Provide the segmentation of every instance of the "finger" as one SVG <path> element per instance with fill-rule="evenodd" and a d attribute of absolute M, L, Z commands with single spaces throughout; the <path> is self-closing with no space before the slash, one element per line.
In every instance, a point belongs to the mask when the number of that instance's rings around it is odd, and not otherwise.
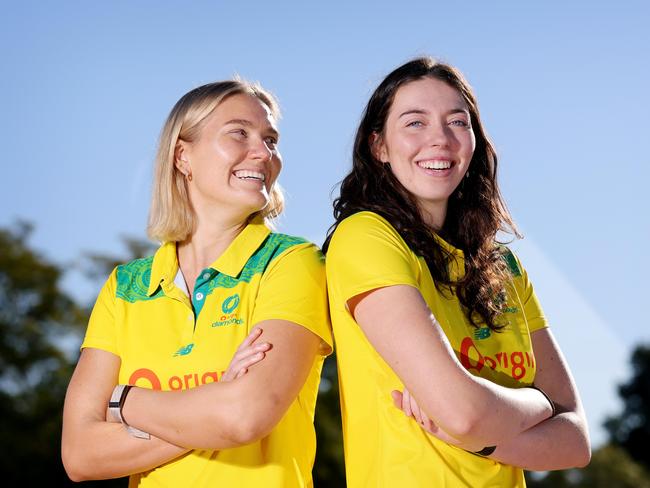
<path fill-rule="evenodd" d="M 235 378 L 236 379 L 240 378 L 241 377 L 248 372 L 248 369 L 246 368 L 242 368 L 244 369 L 239 370 Z"/>
<path fill-rule="evenodd" d="M 427 415 L 422 409 L 420 409 L 420 413 L 422 418 L 422 425 L 424 429 L 432 433 L 436 432 L 437 431 L 437 427 L 435 424 Z"/>
<path fill-rule="evenodd" d="M 254 327 L 249 334 L 242 342 L 237 350 L 241 350 L 249 346 L 254 343 L 257 338 L 261 335 L 262 331 L 263 330 L 259 327 Z"/>
<path fill-rule="evenodd" d="M 412 416 L 412 412 L 410 404 L 410 394 L 408 390 L 404 389 L 403 393 L 402 404 L 402 409 L 404 412 L 408 417 Z"/>
<path fill-rule="evenodd" d="M 254 355 L 260 352 L 265 352 L 271 349 L 271 345 L 267 342 L 248 346 L 246 348 L 240 349 L 236 352 L 231 361 L 231 365 L 245 360 L 249 357 Z"/>
<path fill-rule="evenodd" d="M 260 351 L 254 354 L 246 356 L 246 357 L 240 360 L 232 362 L 228 369 L 228 375 L 227 379 L 240 377 L 239 372 L 244 369 L 248 370 L 248 368 L 264 359 L 265 353 Z"/>
<path fill-rule="evenodd" d="M 413 416 L 417 422 L 421 425 L 423 425 L 423 420 L 421 414 L 420 408 L 415 399 L 411 394 L 409 398 L 410 402 L 410 406 Z"/>
<path fill-rule="evenodd" d="M 391 396 L 393 400 L 394 406 L 400 409 L 401 411 L 402 405 L 402 394 L 403 393 L 398 390 L 394 390 L 391 392 Z"/>
<path fill-rule="evenodd" d="M 259 362 L 266 357 L 264 352 L 258 352 L 249 356 L 237 364 L 237 370 L 248 368 L 253 365 Z"/>

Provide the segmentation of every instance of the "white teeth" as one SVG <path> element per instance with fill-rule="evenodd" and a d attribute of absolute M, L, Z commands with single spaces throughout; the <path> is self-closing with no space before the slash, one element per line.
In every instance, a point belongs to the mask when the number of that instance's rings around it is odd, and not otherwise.
<path fill-rule="evenodd" d="M 425 169 L 431 169 L 440 170 L 447 169 L 451 167 L 451 161 L 433 160 L 434 161 L 420 161 L 416 164 L 421 167 Z"/>
<path fill-rule="evenodd" d="M 250 170 L 239 170 L 234 172 L 235 176 L 240 179 L 251 179 L 258 180 L 262 182 L 266 181 L 263 173 L 258 172 Z"/>

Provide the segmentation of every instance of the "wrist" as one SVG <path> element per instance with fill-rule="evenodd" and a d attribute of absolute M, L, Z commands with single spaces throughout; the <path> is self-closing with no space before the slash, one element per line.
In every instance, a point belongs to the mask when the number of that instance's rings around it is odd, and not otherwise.
<path fill-rule="evenodd" d="M 108 408 L 109 412 L 113 419 L 123 424 L 131 435 L 143 439 L 150 439 L 150 435 L 147 433 L 129 425 L 124 416 L 124 408 L 128 397 L 131 390 L 135 388 L 131 385 L 116 385 L 110 398 Z"/>
<path fill-rule="evenodd" d="M 541 393 L 548 402 L 550 404 L 551 410 L 551 414 L 549 418 L 550 418 L 554 417 L 557 413 L 556 405 L 555 404 L 546 392 L 540 388 L 534 385 L 531 385 L 527 387 L 536 390 Z"/>

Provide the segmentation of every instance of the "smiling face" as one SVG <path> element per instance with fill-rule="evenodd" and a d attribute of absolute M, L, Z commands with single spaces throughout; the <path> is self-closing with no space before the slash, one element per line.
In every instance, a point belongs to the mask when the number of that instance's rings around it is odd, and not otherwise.
<path fill-rule="evenodd" d="M 374 157 L 384 163 L 390 163 L 391 170 L 399 182 L 415 197 L 425 222 L 437 229 L 441 228 L 446 214 L 448 200 L 467 172 L 476 144 L 467 103 L 456 89 L 438 79 L 427 77 L 407 83 L 398 89 L 390 108 L 381 134 L 373 134 L 371 140 Z"/>
<path fill-rule="evenodd" d="M 190 199 L 199 219 L 207 212 L 224 211 L 238 219 L 245 220 L 249 215 L 262 209 L 269 203 L 269 195 L 281 168 L 281 157 L 277 149 L 278 135 L 275 119 L 270 109 L 257 98 L 248 94 L 241 93 L 226 97 L 203 122 L 198 136 L 193 142 L 179 141 L 176 153 L 176 167 L 185 174 L 191 173 L 192 179 L 188 186 Z"/>

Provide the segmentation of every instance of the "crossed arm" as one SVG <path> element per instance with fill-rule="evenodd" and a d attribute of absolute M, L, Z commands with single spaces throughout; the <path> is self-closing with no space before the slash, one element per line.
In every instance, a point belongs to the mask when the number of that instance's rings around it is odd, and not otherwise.
<path fill-rule="evenodd" d="M 301 326 L 284 320 L 268 320 L 257 325 L 262 331 L 257 345 L 247 349 L 249 354 L 233 368 L 232 362 L 229 371 L 231 381 L 222 381 L 179 392 L 166 392 L 135 388 L 131 389 L 123 410 L 124 418 L 133 426 L 152 434 L 150 441 L 132 437 L 121 424 L 106 421 L 106 407 L 113 388 L 117 384 L 120 361 L 118 356 L 96 349 L 84 349 L 69 386 L 65 401 L 62 443 L 62 457 L 68 475 L 75 481 L 121 477 L 153 468 L 178 457 L 195 448 L 221 449 L 247 444 L 268 434 L 281 418 L 302 387 L 312 365 L 321 339 Z"/>
<path fill-rule="evenodd" d="M 552 418 L 542 422 L 512 438 L 501 442 L 490 458 L 500 462 L 532 470 L 552 470 L 586 466 L 590 460 L 590 445 L 586 419 L 576 386 L 566 362 L 550 330 L 544 329 L 532 333 L 532 343 L 537 365 L 535 385 L 543 389 L 555 403 L 559 413 Z"/>
<path fill-rule="evenodd" d="M 348 307 L 370 342 L 417 400 L 420 407 L 441 428 L 455 438 L 468 443 L 482 446 L 493 445 L 505 438 L 510 438 L 550 417 L 552 411 L 548 401 L 540 392 L 532 389 L 509 389 L 472 375 L 465 370 L 457 359 L 444 333 L 416 288 L 404 284 L 376 289 L 357 296 L 348 301 Z M 389 307 L 390 303 L 400 303 L 401 307 Z"/>
<path fill-rule="evenodd" d="M 557 469 L 588 464 L 590 454 L 586 423 L 575 385 L 560 351 L 548 329 L 533 333 L 533 345 L 538 367 L 536 385 L 546 391 L 560 409 L 560 413 L 551 419 L 550 404 L 540 392 L 529 388 L 506 388 L 468 373 L 458 361 L 443 332 L 417 289 L 403 284 L 374 290 L 355 297 L 348 302 L 349 309 L 369 340 L 406 386 L 404 395 L 394 391 L 394 399 L 408 415 L 413 415 L 426 430 L 445 441 L 471 451 L 477 451 L 486 446 L 498 445 L 491 458 L 500 462 L 532 469 Z M 385 304 L 400 303 L 399 311 Z"/>

